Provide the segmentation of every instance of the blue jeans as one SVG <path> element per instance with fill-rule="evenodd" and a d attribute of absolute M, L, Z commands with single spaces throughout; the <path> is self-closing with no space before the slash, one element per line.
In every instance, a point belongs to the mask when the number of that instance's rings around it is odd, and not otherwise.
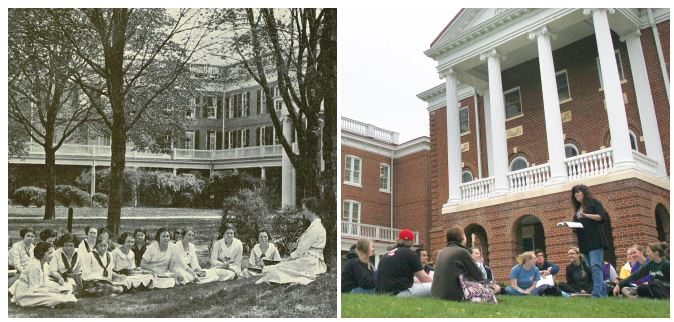
<path fill-rule="evenodd" d="M 370 289 L 366 289 L 359 287 L 358 287 L 351 290 L 350 293 L 355 294 L 373 294 L 375 293 L 375 289 L 374 288 Z"/>
<path fill-rule="evenodd" d="M 507 286 L 504 291 L 506 293 L 504 294 L 513 295 L 528 295 L 526 294 L 521 293 L 510 286 Z M 535 289 L 531 291 L 529 295 L 540 295 L 540 292 L 547 287 L 546 285 L 542 285 L 540 286 L 535 288 Z"/>
<path fill-rule="evenodd" d="M 599 249 L 591 250 L 587 253 L 584 254 L 589 262 L 590 267 L 592 274 L 593 287 L 592 292 L 592 297 L 607 297 L 607 293 L 606 286 L 603 279 L 603 272 L 602 268 L 603 264 L 603 249 L 601 248 Z"/>

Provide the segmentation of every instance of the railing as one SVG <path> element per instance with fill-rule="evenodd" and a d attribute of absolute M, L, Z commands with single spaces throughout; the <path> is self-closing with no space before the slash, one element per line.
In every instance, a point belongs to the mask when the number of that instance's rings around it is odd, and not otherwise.
<path fill-rule="evenodd" d="M 643 170 L 657 176 L 658 168 L 658 162 L 637 151 L 633 150 L 633 155 L 637 168 Z"/>
<path fill-rule="evenodd" d="M 489 197 L 489 195 L 493 190 L 495 181 L 494 177 L 485 178 L 465 183 L 461 185 L 462 200 L 465 202 L 470 201 L 485 199 Z"/>
<path fill-rule="evenodd" d="M 210 160 L 214 161 L 219 160 L 250 158 L 261 157 L 276 157 L 281 156 L 282 150 L 282 145 L 269 145 L 223 150 L 204 150 L 182 149 L 173 149 L 173 155 L 139 151 L 133 151 L 133 147 L 127 147 L 126 156 L 127 159 L 161 159 L 168 160 L 172 159 L 179 160 Z M 111 147 L 99 145 L 65 144 L 56 152 L 56 156 L 105 157 L 111 157 Z M 30 144 L 28 148 L 29 155 L 44 155 L 44 149 L 39 145 L 35 144 Z"/>
<path fill-rule="evenodd" d="M 342 117 L 342 130 L 346 130 L 346 131 L 377 139 L 382 141 L 396 144 L 398 143 L 399 135 L 398 133 L 377 127 L 376 126 L 358 121 L 344 117 Z"/>
<path fill-rule="evenodd" d="M 506 177 L 510 185 L 510 192 L 518 192 L 541 187 L 550 179 L 550 168 L 548 164 L 544 164 L 507 173 Z"/>
<path fill-rule="evenodd" d="M 341 226 L 342 235 L 361 238 L 366 238 L 379 241 L 395 242 L 401 229 L 364 224 L 342 221 Z M 418 232 L 414 232 L 415 240 L 415 244 L 418 244 L 419 240 L 419 236 Z"/>
<path fill-rule="evenodd" d="M 571 180 L 582 179 L 596 176 L 606 174 L 613 166 L 612 148 L 608 148 L 580 155 L 566 159 L 565 162 L 567 169 L 568 179 Z"/>

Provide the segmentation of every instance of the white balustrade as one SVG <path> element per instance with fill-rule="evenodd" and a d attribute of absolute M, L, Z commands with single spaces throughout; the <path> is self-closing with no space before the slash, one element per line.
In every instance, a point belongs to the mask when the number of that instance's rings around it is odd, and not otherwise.
<path fill-rule="evenodd" d="M 360 238 L 367 238 L 373 240 L 382 241 L 395 242 L 401 230 L 401 229 L 364 224 L 342 221 L 341 223 L 342 235 Z M 418 232 L 414 232 L 415 238 L 415 244 L 418 244 L 418 240 L 419 236 Z"/>
<path fill-rule="evenodd" d="M 535 166 L 507 173 L 507 177 L 510 187 L 511 192 L 518 192 L 541 187 L 550 179 L 550 168 L 548 164 Z"/>
<path fill-rule="evenodd" d="M 608 148 L 572 157 L 565 160 L 569 180 L 583 179 L 608 173 L 613 166 L 613 152 L 612 148 Z"/>
<path fill-rule="evenodd" d="M 465 183 L 461 185 L 462 200 L 465 202 L 484 199 L 488 198 L 490 193 L 493 191 L 494 187 L 495 181 L 493 177 L 480 179 Z"/>
<path fill-rule="evenodd" d="M 374 138 L 385 142 L 398 144 L 398 133 L 381 128 L 372 125 L 344 117 L 342 117 L 342 130 L 365 136 Z"/>
<path fill-rule="evenodd" d="M 657 161 L 656 161 L 641 153 L 637 151 L 633 150 L 633 156 L 636 163 L 636 168 L 657 176 L 658 165 Z"/>

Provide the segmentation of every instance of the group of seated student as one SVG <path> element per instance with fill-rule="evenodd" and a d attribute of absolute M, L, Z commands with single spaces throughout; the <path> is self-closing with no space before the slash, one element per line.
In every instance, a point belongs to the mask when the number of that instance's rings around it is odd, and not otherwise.
<path fill-rule="evenodd" d="M 10 286 L 11 301 L 21 306 L 52 306 L 77 301 L 77 297 L 97 297 L 157 288 L 167 288 L 192 283 L 199 284 L 259 276 L 257 283 L 293 283 L 306 285 L 328 270 L 322 257 L 326 241 L 326 232 L 318 216 L 319 206 L 317 198 L 304 198 L 302 216 L 311 224 L 297 242 L 297 246 L 286 261 L 282 259 L 268 232 L 260 231 L 258 235 L 259 242 L 251 249 L 248 261 L 244 266 L 242 242 L 235 237 L 236 229 L 233 224 L 226 224 L 210 250 L 209 263 L 210 268 L 202 268 L 194 245 L 196 230 L 192 228 L 176 229 L 172 237 L 168 228 L 159 228 L 154 235 L 154 240 L 146 240 L 147 232 L 141 229 L 120 234 L 115 244 L 106 229 L 87 226 L 84 231 L 86 237 L 80 241 L 74 234 L 66 232 L 61 234 L 51 229 L 45 229 L 39 235 L 40 241 L 34 244 L 36 233 L 33 228 L 23 228 L 18 232 L 22 240 L 13 244 L 9 252 Z"/>
<path fill-rule="evenodd" d="M 396 246 L 382 254 L 378 267 L 373 267 L 371 259 L 374 255 L 373 242 L 367 239 L 359 239 L 347 256 L 347 262 L 342 271 L 342 293 L 368 293 L 387 294 L 399 296 L 428 296 L 455 301 L 467 301 L 470 292 L 465 292 L 464 279 L 479 281 L 479 287 L 492 290 L 493 294 L 522 295 L 560 295 L 565 297 L 591 294 L 593 287 L 592 272 L 587 261 L 576 246 L 567 251 L 569 261 L 566 267 L 566 282 L 555 283 L 554 279 L 560 270 L 559 266 L 549 261 L 545 252 L 541 250 L 523 252 L 517 258 L 518 264 L 511 268 L 508 285 L 502 288 L 495 282 L 490 268 L 485 266 L 480 249 L 476 247 L 469 249 L 465 248 L 466 238 L 462 228 L 455 226 L 446 231 L 447 247 L 437 251 L 434 262 L 429 264 L 426 249 L 411 250 L 413 235 L 411 231 L 405 229 L 400 232 Z M 620 270 L 620 275 L 611 264 L 605 261 L 602 270 L 603 280 L 611 294 L 617 296 L 621 294 L 627 297 L 669 298 L 669 276 L 668 247 L 666 243 L 652 243 L 645 247 L 636 244 L 627 250 L 627 262 Z M 548 278 L 549 283 L 540 283 L 539 280 Z"/>

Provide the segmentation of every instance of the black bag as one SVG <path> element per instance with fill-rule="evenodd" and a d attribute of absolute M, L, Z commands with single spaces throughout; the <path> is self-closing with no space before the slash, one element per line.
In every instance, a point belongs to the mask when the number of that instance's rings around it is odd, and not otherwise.
<path fill-rule="evenodd" d="M 562 296 L 562 292 L 561 291 L 558 287 L 554 286 L 548 286 L 540 292 L 540 296 Z"/>

